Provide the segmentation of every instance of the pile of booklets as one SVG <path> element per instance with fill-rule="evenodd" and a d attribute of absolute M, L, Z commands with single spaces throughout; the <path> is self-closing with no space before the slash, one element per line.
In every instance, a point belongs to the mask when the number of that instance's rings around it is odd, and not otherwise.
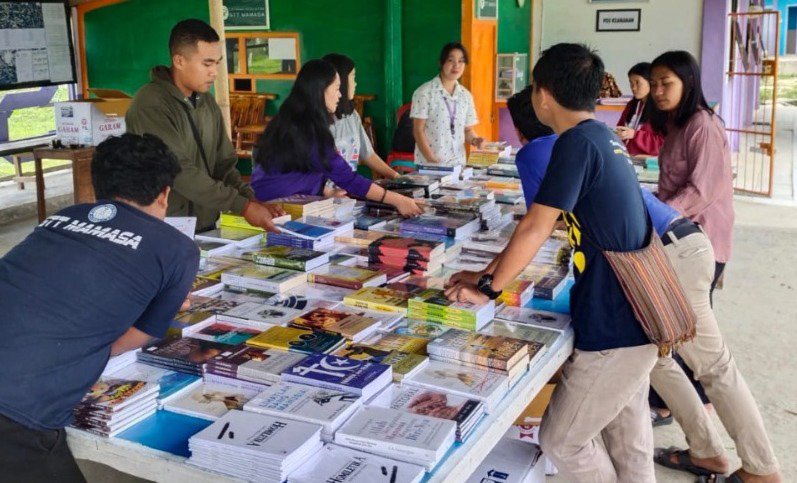
<path fill-rule="evenodd" d="M 101 436 L 109 437 L 114 436 L 153 414 L 157 408 L 157 399 L 160 388 L 158 384 L 144 381 L 101 377 L 91 388 L 74 410 L 75 418 L 72 425 L 77 428 L 82 429 Z"/>
<path fill-rule="evenodd" d="M 444 243 L 440 242 L 415 238 L 384 235 L 372 241 L 367 247 L 369 263 L 398 268 L 416 275 L 423 275 L 437 271 L 442 267 L 446 252 Z"/>
<path fill-rule="evenodd" d="M 305 464 L 308 458 L 320 451 L 323 445 L 320 438 L 321 426 L 318 425 L 244 411 L 233 410 L 188 440 L 191 453 L 188 463 L 249 481 L 276 483 L 283 483 L 290 474 Z"/>
<path fill-rule="evenodd" d="M 368 406 L 361 410 L 339 429 L 335 435 L 335 443 L 355 449 L 367 450 L 367 452 L 414 464 L 420 464 L 428 471 L 433 470 L 455 442 L 457 425 L 454 421 L 414 414 L 396 409 Z"/>
<path fill-rule="evenodd" d="M 317 483 L 321 482 L 348 483 L 373 483 L 383 481 L 393 483 L 419 483 L 424 477 L 424 468 L 415 464 L 403 462 L 333 444 L 327 444 L 305 465 L 289 476 L 288 483 Z"/>
<path fill-rule="evenodd" d="M 427 347 L 427 352 L 432 360 L 454 363 L 495 372 L 507 376 L 510 386 L 527 371 L 529 360 L 528 342 L 521 340 L 456 329 L 451 329 L 430 341 Z"/>
<path fill-rule="evenodd" d="M 483 305 L 479 306 L 463 302 L 450 302 L 441 289 L 426 289 L 408 301 L 408 318 L 435 322 L 450 326 L 474 331 L 480 329 L 494 318 L 495 312 L 495 304 L 492 300 Z"/>
<path fill-rule="evenodd" d="M 361 397 L 349 392 L 333 390 L 281 381 L 266 389 L 244 405 L 243 409 L 276 417 L 317 424 L 322 427 L 321 439 L 328 442 L 332 441 L 335 431 L 361 407 Z"/>
<path fill-rule="evenodd" d="M 457 441 L 464 441 L 476 426 L 479 421 L 484 414 L 484 404 L 478 400 L 447 393 L 443 391 L 414 386 L 394 384 L 374 399 L 369 405 L 374 406 L 386 407 L 425 416 L 429 416 L 453 421 L 457 423 L 456 437 Z"/>
<path fill-rule="evenodd" d="M 275 199 L 269 203 L 280 204 L 284 211 L 294 219 L 300 218 L 304 216 L 317 216 L 330 217 L 335 214 L 335 210 L 334 199 L 320 196 L 302 195 L 297 194 L 292 196 Z"/>

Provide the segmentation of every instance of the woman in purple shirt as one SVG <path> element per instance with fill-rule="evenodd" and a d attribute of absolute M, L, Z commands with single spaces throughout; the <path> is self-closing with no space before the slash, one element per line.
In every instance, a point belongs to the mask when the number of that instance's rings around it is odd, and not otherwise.
<path fill-rule="evenodd" d="M 298 74 L 291 91 L 259 140 L 255 161 L 257 165 L 253 171 L 251 185 L 258 200 L 267 201 L 296 194 L 321 195 L 327 180 L 331 180 L 339 187 L 356 196 L 393 205 L 404 216 L 413 216 L 421 214 L 422 210 L 413 199 L 386 190 L 352 171 L 346 161 L 337 154 L 330 126 L 334 120 L 333 116 L 340 98 L 340 79 L 333 65 L 323 60 L 311 60 L 304 65 Z"/>

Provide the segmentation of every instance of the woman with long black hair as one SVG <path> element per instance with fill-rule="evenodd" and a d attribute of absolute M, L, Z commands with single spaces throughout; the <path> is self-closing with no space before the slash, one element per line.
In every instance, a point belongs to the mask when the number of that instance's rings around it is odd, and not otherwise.
<path fill-rule="evenodd" d="M 344 54 L 333 53 L 325 55 L 322 59 L 329 62 L 335 67 L 340 79 L 340 89 L 341 97 L 334 115 L 334 123 L 330 126 L 338 153 L 351 165 L 352 169 L 356 171 L 357 165 L 362 163 L 369 167 L 371 171 L 387 179 L 399 177 L 398 173 L 387 165 L 375 151 L 372 144 L 365 131 L 361 117 L 355 109 L 354 98 L 356 86 L 356 69 L 354 61 Z"/>
<path fill-rule="evenodd" d="M 258 200 L 265 201 L 296 194 L 322 195 L 326 181 L 330 180 L 342 189 L 356 196 L 393 205 L 403 216 L 412 216 L 420 214 L 422 210 L 413 199 L 386 190 L 352 171 L 347 162 L 336 152 L 334 140 L 330 128 L 340 97 L 340 79 L 333 65 L 321 59 L 308 61 L 300 70 L 290 93 L 281 106 L 278 113 L 271 121 L 259 141 L 251 185 Z"/>
<path fill-rule="evenodd" d="M 633 66 L 628 72 L 629 81 L 633 95 L 632 99 L 626 106 L 619 119 L 616 130 L 616 134 L 626 145 L 629 155 L 644 155 L 657 156 L 664 140 L 662 134 L 655 131 L 651 126 L 649 120 L 650 105 L 648 101 L 650 89 L 650 63 L 642 62 Z"/>
<path fill-rule="evenodd" d="M 651 384 L 664 400 L 683 429 L 689 444 L 688 450 L 658 448 L 655 452 L 655 461 L 665 466 L 707 476 L 714 474 L 713 482 L 780 482 L 779 466 L 754 399 L 724 341 L 711 307 L 711 292 L 724 263 L 730 255 L 733 218 L 730 150 L 722 121 L 709 107 L 703 95 L 698 64 L 688 51 L 670 51 L 653 60 L 651 71 L 651 97 L 655 105 L 651 113 L 653 128 L 666 135 L 659 157 L 661 171 L 658 196 L 685 216 L 701 225 L 713 247 L 715 265 L 693 266 L 678 275 L 697 318 L 695 338 L 679 347 L 678 353 L 694 372 L 694 377 L 702 384 L 720 419 L 735 443 L 743 467 L 728 477 L 723 476 L 729 465 L 721 439 L 688 379 L 672 358 L 659 358 L 651 374 Z M 678 246 L 684 240 L 671 237 L 670 245 Z"/>

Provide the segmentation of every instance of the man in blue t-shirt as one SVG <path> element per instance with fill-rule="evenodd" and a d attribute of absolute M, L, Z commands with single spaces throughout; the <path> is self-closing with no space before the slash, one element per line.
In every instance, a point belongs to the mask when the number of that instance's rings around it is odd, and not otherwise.
<path fill-rule="evenodd" d="M 99 144 L 91 166 L 94 190 L 99 202 L 72 206 L 46 218 L 28 237 L 0 259 L 0 406 L 0 465 L 8 481 L 85 481 L 66 443 L 64 427 L 72 421 L 72 411 L 101 373 L 110 356 L 132 350 L 166 334 L 170 321 L 185 302 L 197 270 L 200 253 L 192 241 L 164 222 L 168 195 L 181 166 L 168 148 L 157 136 L 126 134 Z"/>
<path fill-rule="evenodd" d="M 494 297 L 522 271 L 551 233 L 560 214 L 564 216 L 573 250 L 575 283 L 571 292 L 571 315 L 575 338 L 575 352 L 563 367 L 563 375 L 553 395 L 541 426 L 540 439 L 542 448 L 569 481 L 619 481 L 654 482 L 652 431 L 647 402 L 649 375 L 657 359 L 657 347 L 650 343 L 625 296 L 616 276 L 600 250 L 625 251 L 637 250 L 646 245 L 648 233 L 647 215 L 636 177 L 623 143 L 602 123 L 595 120 L 594 109 L 604 71 L 602 60 L 582 44 L 558 44 L 543 52 L 533 71 L 532 105 L 540 120 L 559 135 L 552 152 L 551 160 L 536 197 L 526 216 L 520 221 L 509 245 L 487 268 L 473 286 L 475 274 L 469 273 L 454 276 L 446 294 L 451 299 L 481 304 Z M 605 447 L 597 443 L 596 437 L 602 437 Z"/>

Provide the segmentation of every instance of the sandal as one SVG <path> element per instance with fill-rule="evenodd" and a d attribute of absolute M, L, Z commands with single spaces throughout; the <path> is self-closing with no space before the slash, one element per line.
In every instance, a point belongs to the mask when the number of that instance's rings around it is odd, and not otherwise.
<path fill-rule="evenodd" d="M 650 413 L 653 428 L 666 425 L 669 425 L 673 423 L 673 418 L 672 414 L 666 417 L 663 416 L 657 411 L 651 408 Z"/>
<path fill-rule="evenodd" d="M 654 462 L 663 466 L 680 471 L 685 471 L 700 476 L 710 477 L 716 475 L 713 471 L 694 465 L 689 454 L 688 450 L 682 450 L 672 446 L 666 449 L 657 447 L 654 451 Z M 673 463 L 671 457 L 676 455 L 677 463 Z"/>
<path fill-rule="evenodd" d="M 714 474 L 707 476 L 701 476 L 697 479 L 697 483 L 744 483 L 743 479 L 736 473 L 734 473 L 729 476 L 720 475 Z"/>

